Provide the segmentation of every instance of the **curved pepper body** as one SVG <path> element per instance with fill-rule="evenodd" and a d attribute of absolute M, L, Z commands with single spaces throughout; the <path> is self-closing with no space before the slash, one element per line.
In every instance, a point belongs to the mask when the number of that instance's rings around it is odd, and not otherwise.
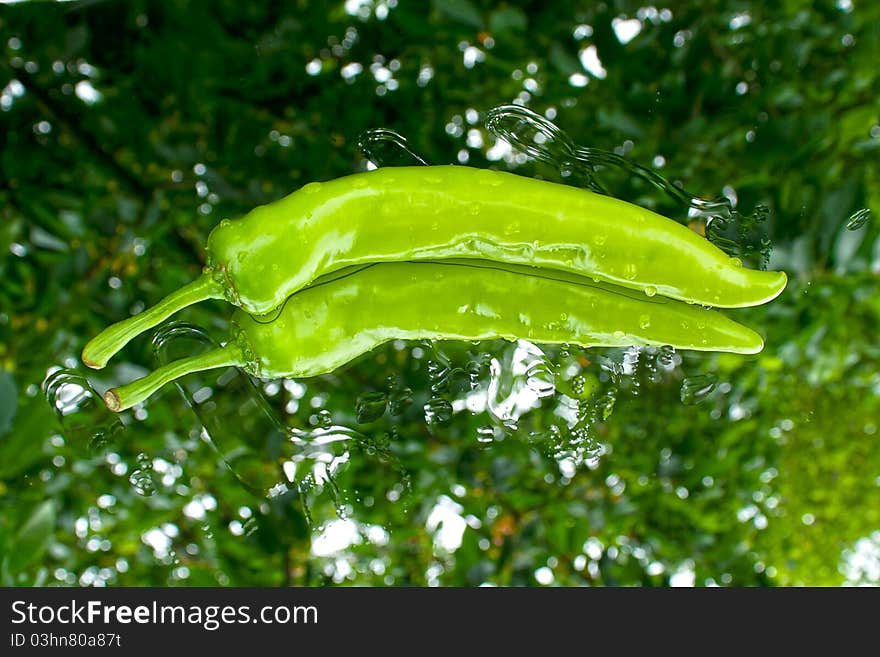
<path fill-rule="evenodd" d="M 167 364 L 146 377 L 104 395 L 111 410 L 122 410 L 142 401 L 164 384 L 190 372 L 236 364 L 259 378 L 306 377 L 330 372 L 381 344 L 394 339 L 473 340 L 523 338 L 541 344 L 576 344 L 584 347 L 601 346 L 668 345 L 683 349 L 751 354 L 762 350 L 763 340 L 757 333 L 716 311 L 660 297 L 648 298 L 643 294 L 566 273 L 472 261 L 384 263 L 355 268 L 329 276 L 291 297 L 269 322 L 239 310 L 233 315 L 233 338 L 224 348 Z"/>
<path fill-rule="evenodd" d="M 205 299 L 225 298 L 248 313 L 262 315 L 276 310 L 287 298 L 321 277 L 354 265 L 384 262 L 470 258 L 531 267 L 534 272 L 554 270 L 641 291 L 647 296 L 657 295 L 701 305 L 732 308 L 760 304 L 775 298 L 785 287 L 786 274 L 748 269 L 690 229 L 638 206 L 581 189 L 506 173 L 458 166 L 384 168 L 323 183 L 311 183 L 282 200 L 255 209 L 237 221 L 224 220 L 208 237 L 208 263 L 203 275 L 140 314 L 107 327 L 84 347 L 82 359 L 89 367 L 100 368 L 132 338 L 158 324 L 182 308 Z"/>
<path fill-rule="evenodd" d="M 647 290 L 670 298 L 717 307 L 742 307 L 765 303 L 779 294 L 787 281 L 784 273 L 748 269 L 687 227 L 636 205 L 577 188 L 507 173 L 459 166 L 383 168 L 322 183 L 312 183 L 274 203 L 254 209 L 240 220 L 223 222 L 209 235 L 209 265 L 226 285 L 228 298 L 252 314 L 270 313 L 288 297 L 322 275 L 347 266 L 372 262 L 474 258 L 566 271 L 637 290 Z"/>
<path fill-rule="evenodd" d="M 559 272 L 553 272 L 475 262 L 411 262 L 374 265 L 302 291 L 291 297 L 276 318 L 266 324 L 241 311 L 235 313 L 236 341 L 246 355 L 246 369 L 263 378 L 310 376 L 330 372 L 385 342 L 396 339 L 423 340 L 447 340 L 526 339 L 541 344 L 571 343 L 586 347 L 600 346 L 667 345 L 682 349 L 756 353 L 764 347 L 760 335 L 717 312 L 659 297 L 648 299 L 645 295 Z"/>

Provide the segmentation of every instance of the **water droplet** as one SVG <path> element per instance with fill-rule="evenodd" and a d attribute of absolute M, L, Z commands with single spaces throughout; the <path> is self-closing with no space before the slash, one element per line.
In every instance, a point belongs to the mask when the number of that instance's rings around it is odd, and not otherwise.
<path fill-rule="evenodd" d="M 138 467 L 132 471 L 129 477 L 129 481 L 134 490 L 138 495 L 145 496 L 151 496 L 156 492 L 156 488 L 152 460 L 146 453 L 140 453 L 137 457 Z"/>
<path fill-rule="evenodd" d="M 393 392 L 389 396 L 389 410 L 392 416 L 397 416 L 402 414 L 413 404 L 413 391 L 409 388 L 403 388 Z"/>
<path fill-rule="evenodd" d="M 442 426 L 449 423 L 452 419 L 453 415 L 453 410 L 451 402 L 447 399 L 440 397 L 435 397 L 428 400 L 424 406 L 425 419 L 428 425 L 435 426 Z"/>
<path fill-rule="evenodd" d="M 359 424 L 363 424 L 373 422 L 383 416 L 387 405 L 387 395 L 383 392 L 368 392 L 360 395 L 357 400 L 356 405 L 356 419 Z"/>
<path fill-rule="evenodd" d="M 613 412 L 617 397 L 617 392 L 613 388 L 604 393 L 600 401 L 599 408 L 601 412 L 601 417 L 603 421 L 608 419 Z"/>
<path fill-rule="evenodd" d="M 358 146 L 372 163 L 379 167 L 388 166 L 399 166 L 425 165 L 429 163 L 409 149 L 406 138 L 395 131 L 387 128 L 378 128 L 365 131 L 358 137 Z"/>
<path fill-rule="evenodd" d="M 683 381 L 680 394 L 682 403 L 686 405 L 695 405 L 705 401 L 714 390 L 717 382 L 717 378 L 714 374 L 708 373 L 686 377 Z"/>
<path fill-rule="evenodd" d="M 87 379 L 74 370 L 63 369 L 55 372 L 48 377 L 43 384 L 46 399 L 52 408 L 61 425 L 63 434 L 68 443 L 76 447 L 96 451 L 118 441 L 125 432 L 125 428 L 118 414 L 109 411 L 98 393 L 94 391 Z"/>
<path fill-rule="evenodd" d="M 650 316 L 646 314 L 642 314 L 639 318 L 639 327 L 642 329 L 648 329 L 651 323 Z"/>
<path fill-rule="evenodd" d="M 729 264 L 733 267 L 738 268 L 743 266 L 742 260 L 739 258 L 735 257 L 731 257 L 729 260 Z"/>
<path fill-rule="evenodd" d="M 624 339 L 626 334 L 623 331 L 617 330 L 612 333 L 614 339 L 619 341 Z"/>
<path fill-rule="evenodd" d="M 657 294 L 657 290 L 656 287 L 648 285 L 644 290 L 646 296 L 651 297 L 655 296 Z"/>
<path fill-rule="evenodd" d="M 624 278 L 628 280 L 633 280 L 637 277 L 638 271 L 637 266 L 633 263 L 627 263 L 624 268 Z"/>
<path fill-rule="evenodd" d="M 312 194 L 316 193 L 320 191 L 322 187 L 322 183 L 318 182 L 311 182 L 302 187 L 301 191 L 307 194 Z"/>
<path fill-rule="evenodd" d="M 480 427 L 476 429 L 477 437 L 477 441 L 482 444 L 489 444 L 493 442 L 495 438 L 494 431 L 493 427 Z"/>
<path fill-rule="evenodd" d="M 578 374 L 569 381 L 569 393 L 573 398 L 581 400 L 588 400 L 599 389 L 600 385 L 598 378 L 591 374 L 589 376 L 582 374 Z"/>
<path fill-rule="evenodd" d="M 870 208 L 862 208 L 851 215 L 847 220 L 846 227 L 849 230 L 854 231 L 859 229 L 866 225 L 871 216 L 871 212 Z"/>
<path fill-rule="evenodd" d="M 605 244 L 607 239 L 607 236 L 603 234 L 597 234 L 594 238 L 594 243 L 599 246 L 601 246 Z"/>
<path fill-rule="evenodd" d="M 659 348 L 656 359 L 657 364 L 661 369 L 670 370 L 674 368 L 676 364 L 676 356 L 674 348 L 668 345 L 664 345 Z"/>
<path fill-rule="evenodd" d="M 331 413 L 327 409 L 323 409 L 318 412 L 317 417 L 317 424 L 320 428 L 324 429 L 328 429 L 333 426 L 333 422 Z"/>

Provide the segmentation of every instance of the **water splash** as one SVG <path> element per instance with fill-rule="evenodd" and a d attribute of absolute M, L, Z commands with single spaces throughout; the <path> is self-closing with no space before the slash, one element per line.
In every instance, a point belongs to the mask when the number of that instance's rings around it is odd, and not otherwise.
<path fill-rule="evenodd" d="M 601 149 L 577 145 L 569 136 L 551 121 L 530 109 L 519 105 L 502 105 L 488 111 L 485 126 L 495 137 L 506 141 L 514 148 L 534 159 L 556 167 L 563 179 L 575 178 L 571 181 L 598 193 L 609 194 L 599 179 L 600 172 L 607 168 L 617 169 L 644 180 L 688 209 L 688 219 L 680 222 L 686 224 L 696 219 L 702 219 L 707 225 L 707 237 L 729 255 L 741 257 L 758 257 L 764 266 L 769 259 L 770 243 L 758 228 L 767 218 L 767 208 L 759 205 L 751 215 L 743 215 L 736 210 L 733 202 L 725 196 L 712 199 L 706 199 L 690 193 L 653 170 L 628 160 L 619 154 Z M 728 233 L 732 226 L 737 239 L 729 239 Z M 714 231 L 708 229 L 713 223 L 718 225 Z"/>
<path fill-rule="evenodd" d="M 294 500 L 309 524 L 313 524 L 313 507 L 320 504 L 323 496 L 328 496 L 337 515 L 348 516 L 363 496 L 354 483 L 354 471 L 361 468 L 378 473 L 371 479 L 379 486 L 400 485 L 402 490 L 408 490 L 409 474 L 392 453 L 390 438 L 367 436 L 351 428 L 335 423 L 331 412 L 324 408 L 316 413 L 314 429 L 304 430 L 288 427 L 274 400 L 270 401 L 263 392 L 266 388 L 294 390 L 296 386 L 284 386 L 271 383 L 259 386 L 247 375 L 236 367 L 223 370 L 192 374 L 178 381 L 176 385 L 202 426 L 202 436 L 216 451 L 228 469 L 247 490 L 262 498 Z M 157 332 L 153 341 L 155 354 L 161 364 L 189 354 L 216 348 L 217 343 L 198 327 L 182 323 L 172 323 Z"/>
<path fill-rule="evenodd" d="M 280 445 L 287 439 L 283 423 L 269 407 L 265 399 L 247 375 L 238 369 L 231 367 L 185 376 L 174 384 L 198 419 L 202 427 L 202 438 L 212 446 L 228 469 L 245 488 L 258 495 L 265 495 L 277 485 L 283 474 L 275 465 L 267 467 L 266 456 L 279 453 Z M 152 342 L 154 355 L 161 366 L 182 356 L 206 352 L 220 346 L 199 327 L 179 322 L 173 322 L 157 331 Z M 223 395 L 215 394 L 222 389 Z"/>
<path fill-rule="evenodd" d="M 487 405 L 489 413 L 497 420 L 509 428 L 516 429 L 518 419 L 525 413 L 540 406 L 542 399 L 554 394 L 556 389 L 553 367 L 544 352 L 537 346 L 524 340 L 520 340 L 505 348 L 500 358 L 492 359 L 490 365 L 490 376 L 487 387 Z"/>
<path fill-rule="evenodd" d="M 62 428 L 62 433 L 69 444 L 76 448 L 85 448 L 91 452 L 97 452 L 120 441 L 126 430 L 118 414 L 110 412 L 99 395 L 83 375 L 73 369 L 59 369 L 50 374 L 43 383 L 43 389 L 46 400 L 52 408 Z"/>
<path fill-rule="evenodd" d="M 757 204 L 751 214 L 742 214 L 735 208 L 736 202 L 727 196 L 707 199 L 691 193 L 649 168 L 630 161 L 618 153 L 576 144 L 569 135 L 548 119 L 524 106 L 511 104 L 494 107 L 487 112 L 485 126 L 490 133 L 524 155 L 552 166 L 566 183 L 587 188 L 597 193 L 609 194 L 600 179 L 600 173 L 616 170 L 645 181 L 668 196 L 687 210 L 687 216 L 677 221 L 687 226 L 700 221 L 707 238 L 727 254 L 744 259 L 753 259 L 763 268 L 769 263 L 771 244 L 762 227 L 770 214 L 766 206 Z M 395 166 L 429 165 L 428 161 L 413 151 L 404 136 L 392 129 L 380 128 L 366 131 L 358 138 L 358 147 L 376 167 Z"/>
<path fill-rule="evenodd" d="M 529 108 L 517 105 L 502 105 L 488 111 L 486 121 L 486 128 L 497 137 L 505 140 L 518 150 L 537 160 L 554 165 L 562 172 L 571 167 L 583 167 L 589 175 L 589 187 L 600 193 L 607 193 L 597 178 L 598 170 L 604 166 L 616 167 L 645 180 L 684 205 L 706 212 L 729 211 L 733 209 L 730 200 L 725 197 L 709 200 L 690 194 L 653 170 L 630 161 L 618 154 L 600 149 L 576 145 L 570 136 L 549 120 Z"/>
<path fill-rule="evenodd" d="M 358 147 L 365 154 L 369 161 L 378 167 L 389 166 L 397 166 L 428 165 L 429 163 L 411 150 L 405 137 L 393 130 L 386 128 L 380 128 L 364 131 L 358 138 Z"/>
<path fill-rule="evenodd" d="M 681 365 L 681 358 L 672 348 L 609 350 L 589 356 L 574 356 L 564 347 L 555 355 L 525 341 L 503 347 L 498 357 L 491 358 L 482 344 L 462 362 L 448 356 L 436 342 L 418 343 L 432 355 L 426 362 L 430 394 L 421 406 L 428 429 L 449 426 L 459 411 L 467 410 L 476 415 L 485 413 L 491 424 L 477 429 L 477 443 L 488 444 L 512 435 L 522 436 L 557 459 L 565 472 L 584 463 L 593 463 L 604 451 L 596 436 L 596 427 L 609 419 L 621 394 L 639 395 L 646 384 L 657 384 Z M 706 199 L 688 192 L 653 170 L 631 162 L 618 153 L 578 145 L 553 122 L 525 107 L 505 104 L 488 111 L 486 125 L 489 132 L 523 154 L 555 168 L 564 182 L 584 187 L 598 193 L 608 194 L 601 177 L 613 170 L 644 180 L 688 210 L 681 223 L 702 222 L 707 238 L 733 257 L 758 257 L 764 263 L 769 255 L 770 243 L 758 228 L 767 218 L 767 208 L 758 205 L 751 216 L 737 212 L 735 196 Z M 374 166 L 429 165 L 428 161 L 412 150 L 405 137 L 392 129 L 376 129 L 362 133 L 357 144 Z M 357 424 L 380 424 L 385 417 L 398 415 L 413 403 L 411 389 L 396 390 L 391 384 L 384 390 L 363 392 L 354 403 Z M 715 381 L 699 376 L 685 378 L 681 394 L 683 404 L 701 403 L 714 389 Z M 520 429 L 520 422 L 530 411 L 549 402 L 557 404 L 553 414 L 561 420 L 541 429 Z M 326 444 L 327 436 L 345 434 L 345 444 L 366 444 L 364 435 L 330 424 L 329 416 L 318 414 L 317 442 Z M 325 455 L 330 480 L 351 463 Z M 320 484 L 325 474 L 311 471 L 309 477 Z M 303 453 L 314 454 L 314 444 L 307 451 L 302 443 Z"/>

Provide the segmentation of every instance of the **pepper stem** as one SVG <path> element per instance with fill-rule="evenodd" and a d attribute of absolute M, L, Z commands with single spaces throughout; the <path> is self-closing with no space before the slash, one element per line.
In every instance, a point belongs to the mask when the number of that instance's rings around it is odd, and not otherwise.
<path fill-rule="evenodd" d="M 223 347 L 168 363 L 144 377 L 124 386 L 108 390 L 104 396 L 105 403 L 111 411 L 119 412 L 143 401 L 166 384 L 188 374 L 228 366 L 240 366 L 244 364 L 243 352 L 237 344 L 230 343 Z"/>
<path fill-rule="evenodd" d="M 205 272 L 200 277 L 167 296 L 154 306 L 134 316 L 111 325 L 86 344 L 81 356 L 83 363 L 92 369 L 102 369 L 110 358 L 123 348 L 133 338 L 160 323 L 176 312 L 188 306 L 207 299 L 216 299 L 224 297 L 222 285 L 212 278 L 210 272 Z"/>

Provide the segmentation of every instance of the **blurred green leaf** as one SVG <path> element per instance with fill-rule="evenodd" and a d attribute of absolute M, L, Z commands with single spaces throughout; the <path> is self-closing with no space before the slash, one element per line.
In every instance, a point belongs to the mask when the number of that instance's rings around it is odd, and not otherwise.
<path fill-rule="evenodd" d="M 481 14 L 473 3 L 469 0 L 432 0 L 432 5 L 435 9 L 448 17 L 454 21 L 476 29 L 481 29 L 483 26 L 483 20 Z"/>
<path fill-rule="evenodd" d="M 17 391 L 14 379 L 11 373 L 6 371 L 0 370 L 0 438 L 10 431 L 15 417 L 18 405 Z"/>
<path fill-rule="evenodd" d="M 522 32 L 526 30 L 528 25 L 528 20 L 526 14 L 521 9 L 513 7 L 506 7 L 492 12 L 489 21 L 489 31 L 496 37 L 503 37 L 512 32 Z"/>
<path fill-rule="evenodd" d="M 44 457 L 42 449 L 44 439 L 55 426 L 56 421 L 45 399 L 40 396 L 23 400 L 11 431 L 0 437 L 0 480 L 8 480 L 23 472 Z M 8 398 L 0 398 L 0 405 L 9 404 Z M 13 402 L 18 403 L 18 399 L 13 397 Z"/>
<path fill-rule="evenodd" d="M 597 117 L 601 125 L 611 128 L 631 137 L 640 138 L 645 134 L 637 119 L 622 111 L 609 111 L 600 108 Z"/>
<path fill-rule="evenodd" d="M 48 547 L 53 535 L 56 519 L 55 504 L 51 499 L 42 503 L 33 510 L 27 521 L 19 530 L 12 540 L 9 551 L 5 560 L 5 571 L 11 574 L 19 573 L 33 563 L 39 560 Z"/>
<path fill-rule="evenodd" d="M 574 54 L 566 50 L 564 46 L 558 43 L 554 43 L 551 47 L 549 55 L 549 59 L 551 63 L 559 72 L 566 76 L 582 71 L 582 67 L 579 61 Z"/>

